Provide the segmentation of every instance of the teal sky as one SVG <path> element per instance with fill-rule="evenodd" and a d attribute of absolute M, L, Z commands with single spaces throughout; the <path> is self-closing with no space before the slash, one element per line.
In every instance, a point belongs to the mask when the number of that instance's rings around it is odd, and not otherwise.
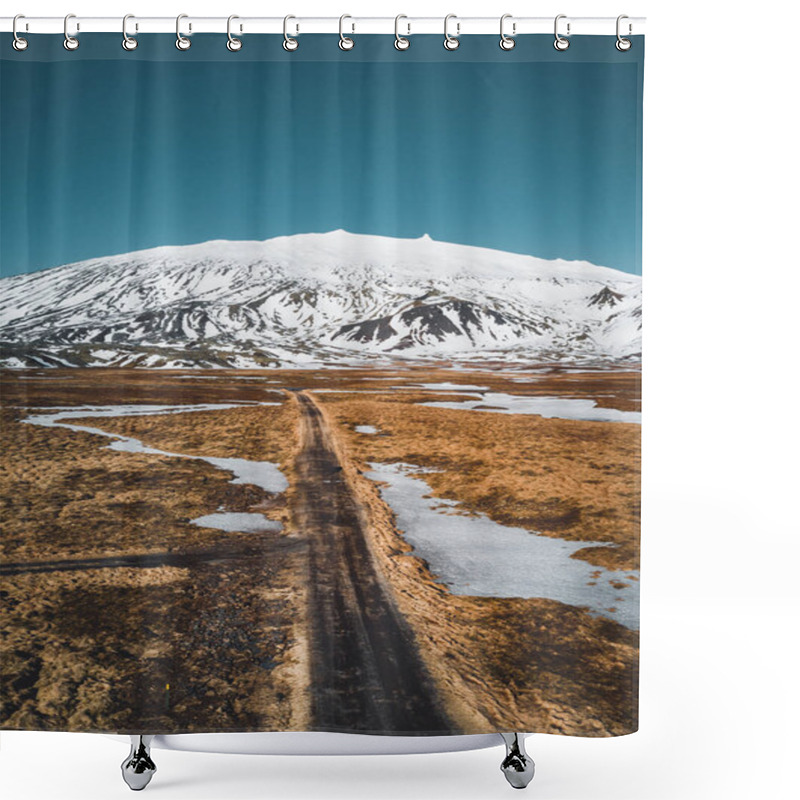
<path fill-rule="evenodd" d="M 446 52 L 438 36 L 413 36 L 410 50 L 398 54 L 388 36 L 361 36 L 352 52 L 339 51 L 336 36 L 306 36 L 295 54 L 284 53 L 276 36 L 245 36 L 243 50 L 232 55 L 224 48 L 224 36 L 197 35 L 186 53 L 176 51 L 173 35 L 145 35 L 134 53 L 123 51 L 117 34 L 86 34 L 77 52 L 65 52 L 59 36 L 31 36 L 28 51 L 17 54 L 4 39 L 0 52 L 0 273 L 10 275 L 85 259 L 168 244 L 187 244 L 213 239 L 265 239 L 273 236 L 343 228 L 351 232 L 411 237 L 427 233 L 436 239 L 554 258 L 580 259 L 636 273 L 641 273 L 641 104 L 643 39 L 636 36 L 630 53 L 618 53 L 611 37 L 576 37 L 568 52 L 556 53 L 550 36 L 523 37 L 513 52 L 501 52 L 495 36 L 465 37 L 458 51 Z"/>

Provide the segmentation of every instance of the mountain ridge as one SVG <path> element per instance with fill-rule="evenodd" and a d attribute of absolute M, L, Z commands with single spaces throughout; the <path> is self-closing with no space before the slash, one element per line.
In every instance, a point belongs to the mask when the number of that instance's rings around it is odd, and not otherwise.
<path fill-rule="evenodd" d="M 75 365 L 116 366 L 282 366 L 315 363 L 366 363 L 382 358 L 481 360 L 636 360 L 639 350 L 641 278 L 587 262 L 548 261 L 530 256 L 437 241 L 425 236 L 409 240 L 339 231 L 279 237 L 262 242 L 216 240 L 198 244 L 157 247 L 0 279 L 0 340 L 5 366 Z"/>

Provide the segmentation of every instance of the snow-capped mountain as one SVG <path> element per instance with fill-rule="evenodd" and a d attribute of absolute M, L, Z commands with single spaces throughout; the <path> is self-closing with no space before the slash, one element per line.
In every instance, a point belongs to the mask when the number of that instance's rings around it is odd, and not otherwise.
<path fill-rule="evenodd" d="M 641 278 L 586 262 L 549 261 L 512 253 L 435 241 L 426 235 L 416 240 L 335 232 L 280 237 L 261 242 L 213 241 L 195 245 L 163 247 L 81 262 L 0 280 L 0 363 L 9 366 L 259 367 L 380 362 L 401 358 L 459 361 L 636 360 L 640 355 Z"/>

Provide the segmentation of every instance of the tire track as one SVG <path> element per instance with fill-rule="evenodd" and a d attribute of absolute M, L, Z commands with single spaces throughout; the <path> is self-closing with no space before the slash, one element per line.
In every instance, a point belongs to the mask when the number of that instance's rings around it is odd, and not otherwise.
<path fill-rule="evenodd" d="M 214 564 L 232 561 L 248 561 L 263 555 L 268 545 L 270 552 L 297 549 L 297 545 L 279 540 L 271 541 L 266 545 L 266 539 L 264 543 L 254 544 L 245 544 L 233 541 L 221 542 L 210 548 L 180 552 L 167 551 L 138 554 L 125 554 L 98 557 L 12 562 L 0 564 L 0 575 L 11 576 L 13 575 L 123 568 L 140 568 L 149 569 L 168 566 L 172 567 L 191 568 L 208 563 Z"/>

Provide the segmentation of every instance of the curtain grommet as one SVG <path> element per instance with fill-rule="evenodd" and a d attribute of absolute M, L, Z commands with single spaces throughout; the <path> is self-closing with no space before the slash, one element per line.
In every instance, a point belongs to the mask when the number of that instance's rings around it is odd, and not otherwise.
<path fill-rule="evenodd" d="M 282 43 L 283 49 L 288 52 L 294 52 L 299 46 L 299 40 L 288 35 L 288 21 L 297 18 L 292 15 L 288 15 L 284 17 L 283 28 L 283 35 L 284 39 Z M 296 34 L 299 29 L 296 24 Z"/>
<path fill-rule="evenodd" d="M 64 37 L 63 46 L 66 50 L 71 51 L 77 50 L 80 44 L 78 38 L 70 35 L 68 29 L 69 20 L 76 18 L 76 14 L 67 14 L 64 19 Z M 76 30 L 79 30 L 79 26 L 76 26 Z"/>
<path fill-rule="evenodd" d="M 345 19 L 352 19 L 351 15 L 345 14 L 340 17 L 339 24 L 339 40 L 338 45 L 341 50 L 346 51 L 352 50 L 355 44 L 353 39 L 344 35 L 343 30 L 343 24 Z M 352 31 L 354 31 L 354 24 L 351 23 Z"/>
<path fill-rule="evenodd" d="M 243 45 L 242 39 L 233 36 L 231 30 L 231 24 L 234 19 L 239 19 L 238 15 L 230 15 L 227 22 L 227 38 L 226 47 L 231 52 L 237 52 L 241 50 Z M 241 31 L 241 25 L 240 27 L 240 33 Z"/>
<path fill-rule="evenodd" d="M 180 25 L 182 19 L 188 18 L 188 14 L 179 14 L 176 19 L 176 41 L 175 45 L 178 50 L 185 51 L 191 47 L 191 40 L 181 34 Z M 191 32 L 191 25 L 190 30 Z"/>
<path fill-rule="evenodd" d="M 408 30 L 405 37 L 401 36 L 399 32 L 399 23 L 401 19 L 407 19 L 406 15 L 402 14 L 395 17 L 395 37 L 394 46 L 397 51 L 406 51 L 410 46 L 410 24 L 407 23 Z"/>
<path fill-rule="evenodd" d="M 123 37 L 121 45 L 126 51 L 134 51 L 138 46 L 138 40 L 134 37 L 129 36 L 127 32 L 127 23 L 129 19 L 135 19 L 134 15 L 130 14 L 126 14 L 123 18 L 122 25 L 122 33 Z"/>
<path fill-rule="evenodd" d="M 25 19 L 25 15 L 19 14 L 14 16 L 12 24 L 12 35 L 13 33 L 12 46 L 16 52 L 23 52 L 28 48 L 29 44 L 28 40 L 23 37 L 20 37 L 17 30 L 17 24 L 19 19 Z"/>
<path fill-rule="evenodd" d="M 622 52 L 626 52 L 630 50 L 632 46 L 631 40 L 622 36 L 620 30 L 622 19 L 629 19 L 628 15 L 621 15 L 617 17 L 616 26 L 616 39 L 615 46 L 618 51 Z M 629 36 L 631 32 L 632 28 L 629 22 Z"/>
<path fill-rule="evenodd" d="M 506 19 L 512 19 L 512 14 L 503 14 L 500 19 L 500 36 L 499 45 L 502 50 L 507 51 L 513 50 L 516 44 L 515 38 L 513 38 L 516 33 L 516 23 L 512 23 L 512 34 L 508 35 L 505 33 L 504 26 Z"/>
<path fill-rule="evenodd" d="M 454 36 L 449 33 L 448 26 L 450 19 L 458 19 L 456 14 L 448 14 L 444 20 L 444 36 L 443 47 L 449 51 L 454 51 L 458 49 L 460 45 L 458 37 L 460 34 L 460 23 L 456 21 L 456 35 Z"/>
<path fill-rule="evenodd" d="M 558 29 L 559 27 L 559 21 L 562 19 L 567 19 L 567 15 L 560 14 L 555 17 L 554 26 L 554 34 L 555 38 L 554 43 L 554 48 L 561 52 L 566 51 L 570 45 L 569 39 L 561 36 Z M 567 36 L 570 36 L 570 29 L 571 25 L 567 21 Z"/>

